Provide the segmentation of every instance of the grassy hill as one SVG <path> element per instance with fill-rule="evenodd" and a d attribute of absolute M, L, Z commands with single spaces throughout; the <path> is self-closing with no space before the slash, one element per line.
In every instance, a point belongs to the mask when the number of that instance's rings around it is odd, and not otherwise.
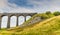
<path fill-rule="evenodd" d="M 30 26 L 28 26 L 24 28 L 16 27 L 15 29 L 8 31 L 4 29 L 0 31 L 0 35 L 60 35 L 60 16 L 55 16 L 57 17 L 53 17 L 43 21 Z"/>

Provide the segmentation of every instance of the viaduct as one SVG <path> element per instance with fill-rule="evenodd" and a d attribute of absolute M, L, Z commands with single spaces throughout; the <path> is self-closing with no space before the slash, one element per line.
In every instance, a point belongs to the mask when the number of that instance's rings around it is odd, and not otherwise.
<path fill-rule="evenodd" d="M 0 13 L 0 30 L 1 28 L 1 21 L 3 16 L 8 16 L 7 27 L 8 28 L 10 28 L 10 19 L 12 16 L 16 16 L 17 17 L 17 21 L 16 26 L 18 26 L 18 17 L 20 16 L 24 16 L 25 20 L 23 21 L 26 21 L 26 16 L 31 16 L 31 17 L 36 14 L 38 13 Z"/>

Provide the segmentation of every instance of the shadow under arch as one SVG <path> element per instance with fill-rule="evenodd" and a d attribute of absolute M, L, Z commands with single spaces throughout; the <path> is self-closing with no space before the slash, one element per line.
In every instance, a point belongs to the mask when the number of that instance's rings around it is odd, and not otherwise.
<path fill-rule="evenodd" d="M 24 24 L 22 23 L 25 22 L 25 17 L 23 16 L 19 16 L 18 19 L 18 25 Z"/>
<path fill-rule="evenodd" d="M 7 28 L 8 16 L 4 16 L 2 17 L 1 28 Z"/>
<path fill-rule="evenodd" d="M 10 19 L 10 27 L 16 27 L 17 19 L 17 17 L 15 16 L 11 16 Z"/>

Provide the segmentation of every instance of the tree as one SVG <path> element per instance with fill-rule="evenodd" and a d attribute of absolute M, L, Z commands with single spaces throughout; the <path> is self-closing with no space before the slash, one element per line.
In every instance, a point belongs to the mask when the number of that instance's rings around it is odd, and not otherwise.
<path fill-rule="evenodd" d="M 52 13 L 50 11 L 46 11 L 47 16 L 48 15 Z"/>
<path fill-rule="evenodd" d="M 56 16 L 60 15 L 60 12 L 58 11 L 54 12 L 53 14 Z"/>

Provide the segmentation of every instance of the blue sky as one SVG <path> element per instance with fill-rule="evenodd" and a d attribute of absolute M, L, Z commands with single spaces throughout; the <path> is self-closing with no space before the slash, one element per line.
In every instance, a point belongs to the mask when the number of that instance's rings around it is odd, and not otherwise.
<path fill-rule="evenodd" d="M 34 12 L 42 13 L 40 12 L 50 11 L 54 11 L 52 12 L 56 11 L 60 11 L 60 0 L 0 0 L 0 12 L 3 12 L 1 13 L 5 12 L 12 13 L 10 12 L 15 13 L 23 13 L 21 12 L 25 13 L 23 12 L 27 13 Z"/>
<path fill-rule="evenodd" d="M 13 3 L 14 3 L 18 6 L 25 7 L 30 7 L 28 8 L 32 7 L 31 8 L 35 5 L 31 4 L 27 4 L 29 3 L 28 0 L 8 0 L 8 2 L 12 4 Z"/>

